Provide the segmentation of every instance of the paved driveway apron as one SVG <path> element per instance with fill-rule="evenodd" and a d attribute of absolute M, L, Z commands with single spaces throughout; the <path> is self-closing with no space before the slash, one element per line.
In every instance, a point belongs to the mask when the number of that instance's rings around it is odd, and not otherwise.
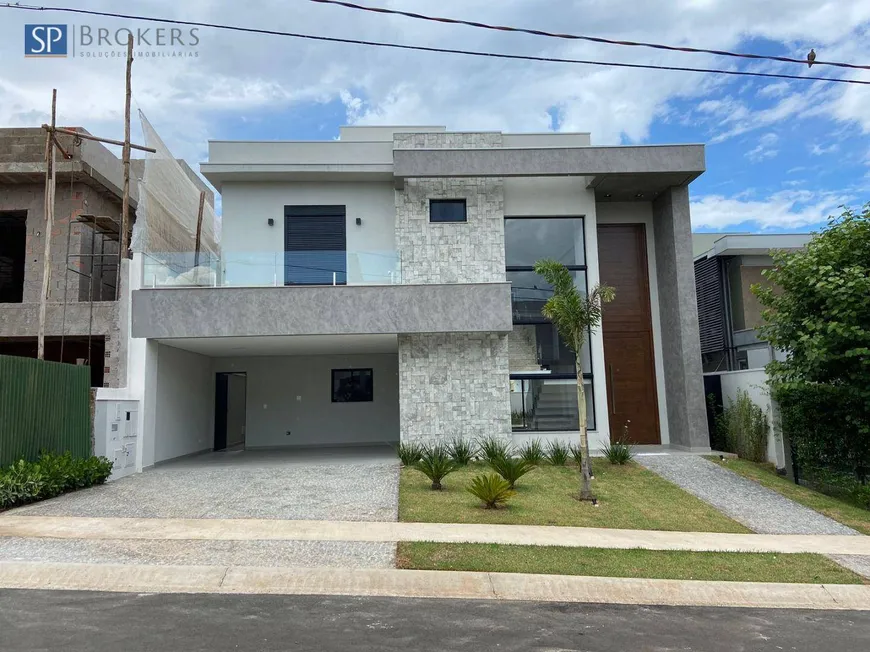
<path fill-rule="evenodd" d="M 290 455 L 279 453 L 232 452 L 211 454 L 172 463 L 98 487 L 84 490 L 8 512 L 20 515 L 167 518 L 289 519 L 294 520 L 397 521 L 399 464 L 387 451 L 363 451 L 358 452 Z M 396 545 L 388 543 L 309 541 L 179 541 L 63 540 L 28 538 L 0 538 L 0 560 L 111 563 L 264 565 L 268 566 L 393 568 Z"/>

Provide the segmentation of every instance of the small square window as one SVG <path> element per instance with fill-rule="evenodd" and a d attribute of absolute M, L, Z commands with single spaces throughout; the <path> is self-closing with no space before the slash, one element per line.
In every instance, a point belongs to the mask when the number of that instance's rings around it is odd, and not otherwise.
<path fill-rule="evenodd" d="M 373 369 L 332 369 L 332 402 L 373 402 Z"/>
<path fill-rule="evenodd" d="M 466 199 L 430 199 L 430 222 L 467 222 Z"/>

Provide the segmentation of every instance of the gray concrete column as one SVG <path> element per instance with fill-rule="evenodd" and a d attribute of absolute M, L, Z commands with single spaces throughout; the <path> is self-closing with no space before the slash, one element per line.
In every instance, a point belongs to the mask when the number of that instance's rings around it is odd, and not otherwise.
<path fill-rule="evenodd" d="M 667 415 L 671 445 L 691 450 L 709 450 L 710 444 L 705 410 L 696 295 L 695 288 L 688 186 L 670 187 L 653 202 L 655 249 L 660 316 L 663 335 L 662 352 L 667 398 Z"/>

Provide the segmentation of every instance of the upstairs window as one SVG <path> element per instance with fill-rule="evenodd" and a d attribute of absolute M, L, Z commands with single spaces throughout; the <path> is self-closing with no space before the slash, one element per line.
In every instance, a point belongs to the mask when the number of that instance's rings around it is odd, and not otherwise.
<path fill-rule="evenodd" d="M 430 199 L 430 222 L 436 223 L 447 222 L 467 222 L 466 199 Z"/>

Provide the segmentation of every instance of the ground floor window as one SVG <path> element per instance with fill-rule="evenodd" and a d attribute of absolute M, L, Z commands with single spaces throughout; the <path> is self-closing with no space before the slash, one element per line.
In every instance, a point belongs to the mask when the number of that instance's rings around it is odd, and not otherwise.
<path fill-rule="evenodd" d="M 575 377 L 511 377 L 510 383 L 511 420 L 513 431 L 576 431 L 579 427 L 579 419 L 577 397 L 577 382 Z M 594 392 L 591 377 L 584 379 L 587 419 L 587 427 L 591 430 L 595 430 Z"/>
<path fill-rule="evenodd" d="M 332 402 L 373 402 L 373 369 L 332 369 Z"/>

